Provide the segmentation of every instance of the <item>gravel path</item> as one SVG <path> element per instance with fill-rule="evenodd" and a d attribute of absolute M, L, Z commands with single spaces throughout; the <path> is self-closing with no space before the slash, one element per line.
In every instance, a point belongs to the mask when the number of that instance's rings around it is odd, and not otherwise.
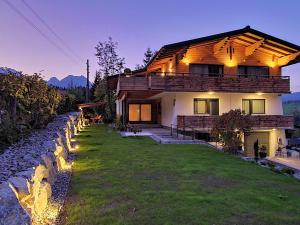
<path fill-rule="evenodd" d="M 57 116 L 45 129 L 34 130 L 29 137 L 25 139 L 20 141 L 6 149 L 3 154 L 0 155 L 0 184 L 5 181 L 10 177 L 15 175 L 17 173 L 38 165 L 40 160 L 40 156 L 45 153 L 49 151 L 53 151 L 55 143 L 55 139 L 58 137 L 57 132 L 62 129 L 66 128 L 66 122 L 69 120 L 68 115 L 65 114 Z"/>

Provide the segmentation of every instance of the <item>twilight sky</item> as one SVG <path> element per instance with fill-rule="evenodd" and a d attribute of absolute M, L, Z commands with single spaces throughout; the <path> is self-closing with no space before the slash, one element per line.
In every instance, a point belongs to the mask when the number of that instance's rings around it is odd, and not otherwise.
<path fill-rule="evenodd" d="M 249 24 L 253 28 L 291 42 L 300 46 L 300 0 L 253 0 L 249 2 L 236 1 L 232 0 L 223 1 L 207 0 L 203 1 L 155 0 L 148 1 L 144 0 L 30 0 L 23 0 L 37 12 L 44 21 L 64 40 L 74 53 L 66 53 L 70 55 L 76 54 L 80 57 L 68 56 L 50 43 L 4 2 L 4 0 L 0 0 L 0 66 L 7 66 L 28 73 L 32 73 L 41 71 L 46 80 L 52 76 L 62 78 L 70 74 L 85 74 L 86 69 L 85 64 L 86 59 L 90 60 L 92 78 L 97 68 L 97 63 L 94 48 L 98 41 L 104 41 L 110 36 L 119 43 L 119 55 L 125 57 L 126 67 L 133 68 L 137 64 L 142 62 L 143 54 L 147 47 L 158 50 L 162 45 L 242 28 Z M 22 0 L 7 0 L 18 9 L 57 45 L 61 45 L 60 41 L 56 39 L 25 5 Z M 295 65 L 284 68 L 284 75 L 291 76 L 292 91 L 300 91 L 300 65 Z M 69 52 L 67 48 L 62 47 L 64 52 Z"/>

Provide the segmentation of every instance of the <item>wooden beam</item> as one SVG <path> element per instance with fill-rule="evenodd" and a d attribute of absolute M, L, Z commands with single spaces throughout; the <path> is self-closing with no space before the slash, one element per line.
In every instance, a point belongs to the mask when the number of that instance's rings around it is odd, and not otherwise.
<path fill-rule="evenodd" d="M 213 48 L 214 48 L 214 55 L 215 55 L 225 47 L 229 39 L 229 37 L 226 37 L 220 41 L 219 42 L 215 44 Z"/>
<path fill-rule="evenodd" d="M 278 60 L 278 64 L 279 66 L 283 66 L 287 64 L 291 61 L 295 59 L 296 57 L 300 55 L 300 51 L 286 56 L 280 57 Z"/>
<path fill-rule="evenodd" d="M 252 44 L 245 48 L 245 55 L 246 57 L 250 56 L 263 44 L 265 40 L 263 39 L 260 40 Z"/>

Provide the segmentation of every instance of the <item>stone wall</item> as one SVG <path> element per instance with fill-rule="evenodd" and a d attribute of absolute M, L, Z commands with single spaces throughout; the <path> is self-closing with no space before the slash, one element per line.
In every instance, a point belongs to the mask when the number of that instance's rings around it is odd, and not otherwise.
<path fill-rule="evenodd" d="M 57 216 L 62 205 L 70 178 L 72 162 L 72 152 L 77 148 L 74 139 L 77 134 L 83 127 L 83 119 L 81 113 L 70 113 L 70 114 L 58 116 L 53 122 L 48 125 L 46 129 L 36 131 L 28 138 L 7 149 L 0 157 L 0 225 L 29 224 L 54 224 Z"/>

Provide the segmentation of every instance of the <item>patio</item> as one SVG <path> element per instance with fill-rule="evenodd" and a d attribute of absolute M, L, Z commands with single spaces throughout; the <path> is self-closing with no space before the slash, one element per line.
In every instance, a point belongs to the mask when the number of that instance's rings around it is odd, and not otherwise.
<path fill-rule="evenodd" d="M 152 128 L 144 128 L 143 127 L 142 132 L 132 133 L 134 132 L 120 132 L 120 133 L 122 137 L 137 136 L 148 136 L 158 143 L 163 144 L 201 144 L 208 145 L 212 147 L 216 147 L 212 144 L 202 140 L 194 139 L 190 136 L 181 134 L 174 131 L 171 134 L 171 130 L 168 128 L 159 127 L 153 128 L 155 127 Z"/>
<path fill-rule="evenodd" d="M 268 160 L 275 163 L 279 165 L 285 166 L 296 170 L 299 172 L 300 172 L 300 158 L 292 157 L 268 157 L 267 160 Z"/>

